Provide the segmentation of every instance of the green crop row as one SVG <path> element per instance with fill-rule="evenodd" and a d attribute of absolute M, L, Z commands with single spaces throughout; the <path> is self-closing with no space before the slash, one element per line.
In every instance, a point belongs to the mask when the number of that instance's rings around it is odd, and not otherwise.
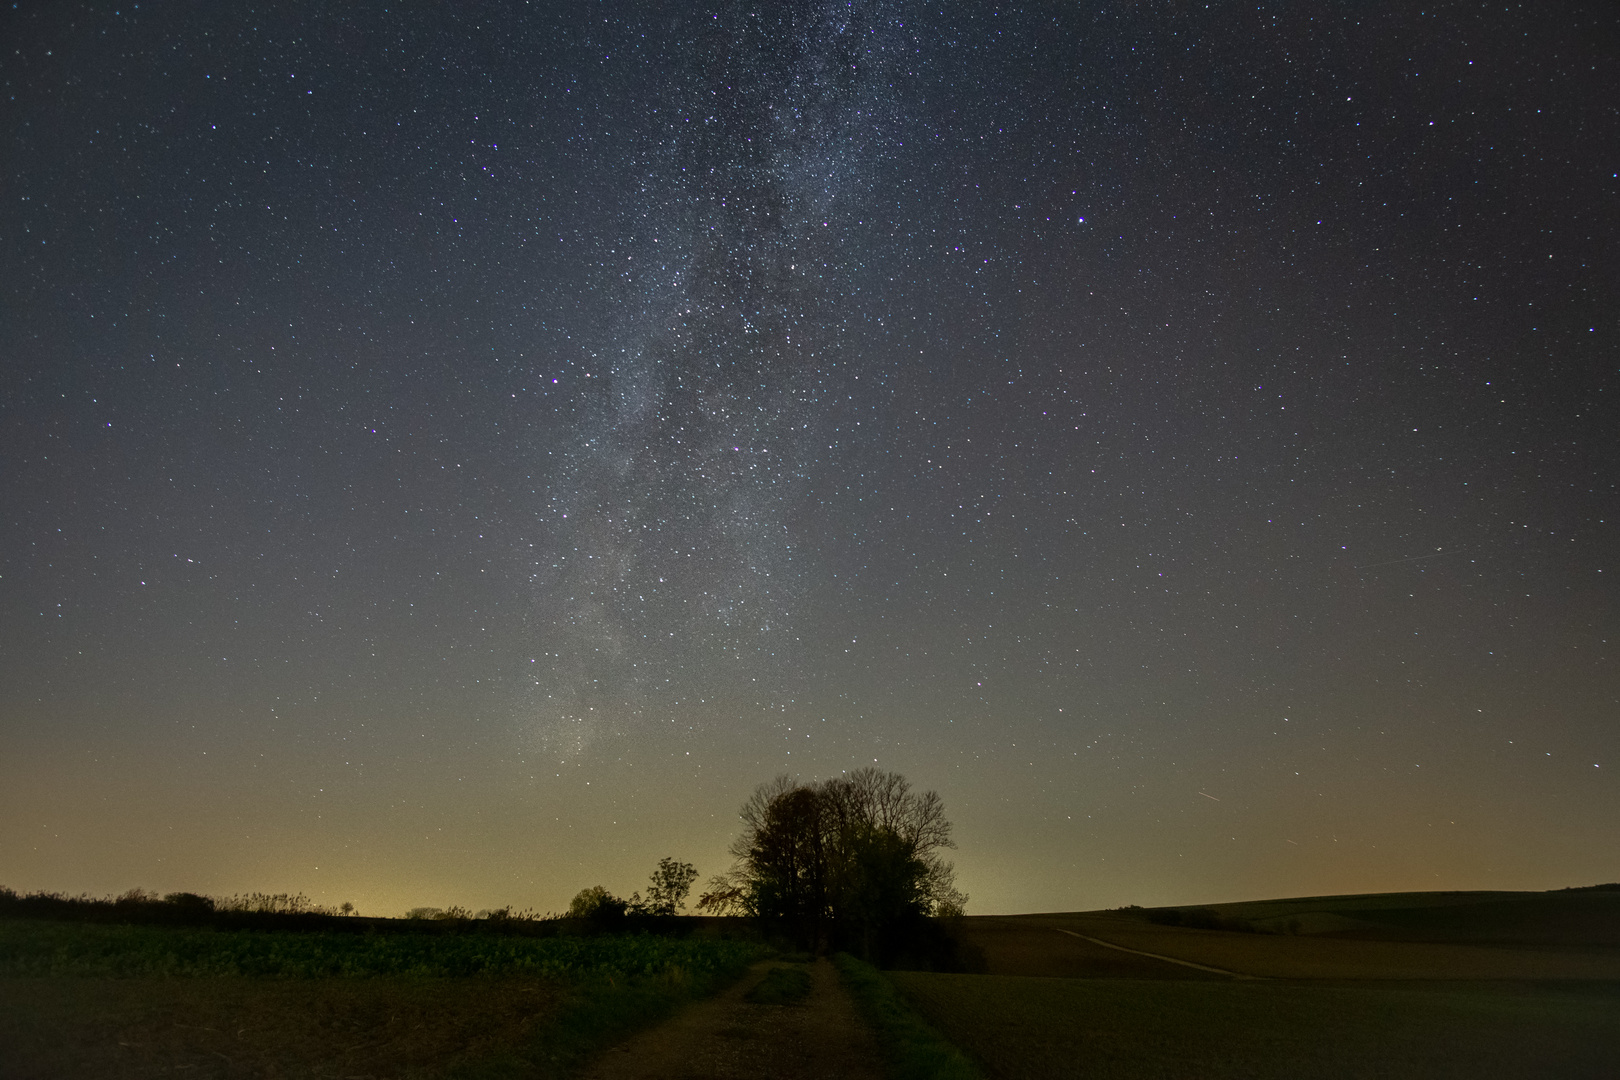
<path fill-rule="evenodd" d="M 314 977 L 524 975 L 568 981 L 591 977 L 630 978 L 645 976 L 707 977 L 735 971 L 757 956 L 758 947 L 745 942 L 636 935 L 531 939 L 476 934 L 444 936 L 296 933 L 0 921 L 0 975 L 71 975 L 104 977 L 241 975 L 298 978 Z"/>

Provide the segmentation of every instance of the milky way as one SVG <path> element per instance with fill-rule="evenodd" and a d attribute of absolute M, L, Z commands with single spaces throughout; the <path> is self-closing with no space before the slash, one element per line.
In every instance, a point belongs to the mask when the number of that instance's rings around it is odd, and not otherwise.
<path fill-rule="evenodd" d="M 862 235 L 879 229 L 870 195 L 904 138 L 890 82 L 903 67 L 907 41 L 891 13 L 783 11 L 733 20 L 679 20 L 656 56 L 639 55 L 635 38 L 621 43 L 646 81 L 616 101 L 595 100 L 599 87 L 581 93 L 632 149 L 615 148 L 626 188 L 612 239 L 597 241 L 594 289 L 607 298 L 607 314 L 566 374 L 571 384 L 593 379 L 547 453 L 562 460 L 536 522 L 555 538 L 555 556 L 535 562 L 535 636 L 554 663 L 533 681 L 542 730 L 563 747 L 580 750 L 600 723 L 626 724 L 658 706 L 715 695 L 782 698 L 798 689 L 797 604 L 808 584 L 790 511 L 801 500 L 858 384 L 853 373 L 875 366 L 850 317 L 867 275 Z"/>

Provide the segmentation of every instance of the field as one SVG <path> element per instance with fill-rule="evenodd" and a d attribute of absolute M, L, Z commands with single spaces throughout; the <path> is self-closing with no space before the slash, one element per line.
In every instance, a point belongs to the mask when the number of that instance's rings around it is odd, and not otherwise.
<path fill-rule="evenodd" d="M 1030 1078 L 1093 1077 L 1105 1080 L 1148 1077 L 1257 1078 L 1328 1077 L 1612 1077 L 1620 1052 L 1620 985 L 1613 984 L 1333 983 L 1073 979 L 896 972 L 888 976 L 915 1007 L 993 1076 Z"/>
<path fill-rule="evenodd" d="M 904 1075 L 1019 1078 L 1320 1077 L 1608 1077 L 1620 1059 L 1620 889 L 1538 893 L 1438 893 L 1289 899 L 1176 910 L 1086 912 L 961 919 L 953 929 L 971 973 L 877 972 L 844 959 L 845 978 Z M 232 914 L 222 924 L 168 925 L 0 917 L 0 1078 L 95 1077 L 564 1077 L 605 1048 L 735 979 L 764 953 L 758 944 L 722 938 L 725 920 L 691 920 L 688 935 L 585 934 L 582 926 L 532 922 L 500 929 L 471 920 L 443 924 L 311 918 L 296 931 L 273 921 L 245 929 Z M 802 971 L 778 964 L 736 1007 L 798 1010 L 808 989 Z"/>
<path fill-rule="evenodd" d="M 1159 913 L 1139 910 L 969 918 L 963 921 L 962 938 L 985 957 L 985 969 L 991 974 L 1186 979 L 1196 972 L 1094 944 L 1089 939 L 1258 977 L 1313 979 L 1559 979 L 1620 980 L 1620 891 L 1573 890 L 1561 893 L 1450 893 L 1314 898 L 1217 905 L 1201 910 L 1263 930 L 1295 926 L 1295 932 L 1244 933 L 1151 922 Z"/>
<path fill-rule="evenodd" d="M 235 977 L 105 979 L 92 977 L 6 977 L 0 985 L 0 1075 L 19 1078 L 183 1075 L 207 1077 L 435 1074 L 447 1066 L 475 1063 L 522 1045 L 531 1032 L 555 1017 L 563 999 L 556 985 L 529 980 L 476 978 L 266 979 Z"/>
<path fill-rule="evenodd" d="M 520 975 L 565 981 L 591 977 L 622 979 L 676 973 L 702 977 L 737 968 L 756 953 L 752 944 L 707 938 L 636 935 L 572 936 L 531 938 L 472 933 L 437 936 L 404 934 L 286 933 L 18 921 L 0 921 L 0 975 L 100 976 L 104 977 L 237 975 L 294 978 L 386 976 L 434 977 Z"/>
<path fill-rule="evenodd" d="M 1223 905 L 1191 912 L 1118 911 L 964 919 L 958 934 L 982 974 L 891 973 L 889 978 L 906 999 L 994 1077 L 1612 1077 L 1620 1048 L 1620 891 L 1572 891 L 1563 893 L 1427 894 L 1316 898 Z M 1166 924 L 1175 920 L 1227 925 L 1228 930 Z M 1243 932 L 1285 927 L 1293 933 Z"/>
<path fill-rule="evenodd" d="M 753 944 L 715 939 L 624 936 L 527 938 L 473 933 L 446 935 L 259 932 L 3 920 L 0 934 L 0 1077 L 171 1076 L 234 1077 L 562 1075 L 590 1053 L 734 977 L 759 953 Z"/>

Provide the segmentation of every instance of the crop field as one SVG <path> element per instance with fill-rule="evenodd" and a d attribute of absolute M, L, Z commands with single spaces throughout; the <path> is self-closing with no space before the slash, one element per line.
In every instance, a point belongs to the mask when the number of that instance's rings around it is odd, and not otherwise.
<path fill-rule="evenodd" d="M 1620 947 L 1604 945 L 1489 943 L 1381 939 L 1366 933 L 1302 935 L 1245 933 L 1159 925 L 1121 916 L 1078 914 L 1025 916 L 1014 921 L 1038 940 L 1046 934 L 1056 939 L 1064 931 L 1138 951 L 1157 954 L 1259 977 L 1311 979 L 1579 979 L 1620 980 Z M 963 936 L 993 956 L 993 933 L 974 929 L 971 918 Z M 1061 974 L 1065 972 L 1021 970 L 1007 974 Z M 997 970 L 993 958 L 989 970 Z"/>
<path fill-rule="evenodd" d="M 394 934 L 286 933 L 16 921 L 0 921 L 0 975 L 55 975 L 112 977 L 241 975 L 302 978 L 392 975 L 425 976 L 521 975 L 569 981 L 591 976 L 624 978 L 661 975 L 676 971 L 697 977 L 737 968 L 755 953 L 755 946 L 735 941 L 638 935 L 528 938 L 476 934 L 429 936 Z"/>
<path fill-rule="evenodd" d="M 983 917 L 965 918 L 957 936 L 968 945 L 970 967 L 990 974 L 1087 978 L 1179 979 L 1197 978 L 1227 981 L 1226 976 L 1201 972 L 1101 946 L 1057 931 L 1038 917 Z"/>
<path fill-rule="evenodd" d="M 1537 893 L 1447 893 L 1301 898 L 1175 910 L 1141 910 L 966 918 L 956 930 L 974 975 L 891 972 L 890 981 L 915 1008 L 995 1076 L 1012 1077 L 1588 1077 L 1611 1076 L 1620 1057 L 1620 889 Z"/>
<path fill-rule="evenodd" d="M 1217 913 L 1250 921 L 1260 929 L 1296 933 L 1329 933 L 1341 937 L 1387 940 L 1537 946 L 1578 945 L 1620 947 L 1620 889 L 1582 889 L 1547 893 L 1473 892 L 1404 893 L 1241 902 L 1211 906 Z"/>
<path fill-rule="evenodd" d="M 525 938 L 472 933 L 447 935 L 259 932 L 3 920 L 0 931 L 0 1077 L 154 1076 L 235 1077 L 561 1075 L 590 1052 L 738 975 L 759 953 L 757 945 L 716 939 L 625 936 Z"/>
<path fill-rule="evenodd" d="M 539 981 L 492 978 L 259 979 L 243 977 L 158 978 L 4 977 L 0 987 L 0 1076 L 28 1078 L 190 1076 L 209 1077 L 439 1074 L 442 1069 L 478 1061 L 520 1047 L 534 1031 L 555 1018 L 563 1001 L 558 985 Z"/>
<path fill-rule="evenodd" d="M 1620 889 L 1541 893 L 1404 894 L 1286 899 L 1209 907 L 964 918 L 953 924 L 969 974 L 871 971 L 867 982 L 887 993 L 885 1041 L 906 1040 L 968 1076 L 974 1069 L 938 1033 L 994 1077 L 1601 1077 L 1620 1059 Z M 736 978 L 765 952 L 760 945 L 717 937 L 732 928 L 696 921 L 689 937 L 583 933 L 550 924 L 511 928 L 333 920 L 301 930 L 0 918 L 0 1077 L 94 1077 L 565 1077 L 599 1051 Z M 756 986 L 752 1000 L 790 1009 L 806 990 L 797 970 L 782 966 Z"/>
<path fill-rule="evenodd" d="M 934 1025 L 996 1077 L 1134 1080 L 1138 1078 L 1457 1077 L 1611 1077 L 1620 1053 L 1620 984 L 1571 982 L 1557 984 L 1425 983 L 1330 983 L 1080 979 L 894 972 L 890 981 Z"/>

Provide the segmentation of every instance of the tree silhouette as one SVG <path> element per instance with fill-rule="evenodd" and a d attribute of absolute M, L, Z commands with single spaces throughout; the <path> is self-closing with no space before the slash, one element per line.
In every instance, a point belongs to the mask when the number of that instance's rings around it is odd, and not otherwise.
<path fill-rule="evenodd" d="M 740 810 L 743 831 L 730 847 L 736 862 L 730 872 L 715 879 L 699 903 L 700 910 L 751 914 L 795 937 L 803 947 L 839 946 L 880 960 L 918 934 L 928 916 L 961 914 L 967 898 L 954 888 L 954 869 L 940 854 L 953 845 L 941 798 L 932 791 L 917 794 L 900 774 L 869 768 L 811 784 L 801 784 L 784 775 L 757 788 Z"/>
<path fill-rule="evenodd" d="M 606 890 L 603 886 L 595 885 L 582 890 L 575 896 L 571 902 L 567 913 L 569 917 L 583 919 L 589 918 L 605 905 L 611 906 L 616 904 L 622 907 L 623 903 Z"/>
<path fill-rule="evenodd" d="M 637 905 L 646 914 L 672 916 L 685 906 L 686 898 L 697 875 L 695 867 L 689 863 L 680 862 L 670 857 L 664 857 L 659 863 L 651 878 L 646 899 Z"/>

